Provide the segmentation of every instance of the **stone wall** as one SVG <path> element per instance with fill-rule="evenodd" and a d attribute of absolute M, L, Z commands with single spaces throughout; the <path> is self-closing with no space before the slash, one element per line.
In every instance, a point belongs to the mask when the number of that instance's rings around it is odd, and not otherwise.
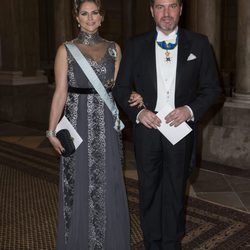
<path fill-rule="evenodd" d="M 210 124 L 202 128 L 202 159 L 208 161 L 219 163 L 228 166 L 244 169 L 250 169 L 250 110 L 249 105 L 244 104 L 235 102 L 230 98 L 225 102 L 223 107 L 220 112 L 221 116 L 221 124 L 215 125 L 210 123 Z"/>

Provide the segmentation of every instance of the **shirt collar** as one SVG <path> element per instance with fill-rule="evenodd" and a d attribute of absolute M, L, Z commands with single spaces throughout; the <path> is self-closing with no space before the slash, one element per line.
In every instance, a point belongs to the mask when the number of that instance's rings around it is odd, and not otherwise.
<path fill-rule="evenodd" d="M 158 42 L 162 41 L 175 42 L 177 34 L 178 28 L 177 26 L 174 31 L 173 31 L 169 34 L 167 35 L 165 34 L 161 31 L 160 30 L 157 26 L 156 29 L 158 34 L 157 36 L 157 40 Z"/>

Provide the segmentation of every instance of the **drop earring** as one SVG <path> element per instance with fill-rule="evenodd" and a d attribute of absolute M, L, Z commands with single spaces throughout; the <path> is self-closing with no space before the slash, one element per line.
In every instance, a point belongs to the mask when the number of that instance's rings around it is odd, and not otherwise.
<path fill-rule="evenodd" d="M 81 27 L 79 23 L 78 23 L 77 27 L 78 26 L 79 29 Z"/>

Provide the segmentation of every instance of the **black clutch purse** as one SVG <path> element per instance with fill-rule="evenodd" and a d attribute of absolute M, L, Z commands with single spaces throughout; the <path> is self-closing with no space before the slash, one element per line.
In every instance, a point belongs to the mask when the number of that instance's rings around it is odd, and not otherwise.
<path fill-rule="evenodd" d="M 62 129 L 56 133 L 56 136 L 61 143 L 64 149 L 66 149 L 62 152 L 62 156 L 67 157 L 71 155 L 75 152 L 75 147 L 73 142 L 73 138 L 71 137 L 70 132 L 66 129 Z"/>

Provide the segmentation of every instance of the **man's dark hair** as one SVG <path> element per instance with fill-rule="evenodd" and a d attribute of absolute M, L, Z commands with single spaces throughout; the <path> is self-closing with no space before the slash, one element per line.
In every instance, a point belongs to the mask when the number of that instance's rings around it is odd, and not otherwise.
<path fill-rule="evenodd" d="M 153 6 L 155 1 L 156 0 L 150 0 L 150 6 Z M 178 0 L 179 4 L 182 5 L 183 4 L 183 0 Z"/>

